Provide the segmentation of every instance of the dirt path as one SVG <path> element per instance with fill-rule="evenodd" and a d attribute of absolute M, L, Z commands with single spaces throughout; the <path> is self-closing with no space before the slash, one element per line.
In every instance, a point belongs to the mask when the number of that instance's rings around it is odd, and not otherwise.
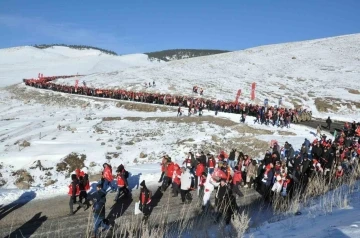
<path fill-rule="evenodd" d="M 84 211 L 82 209 L 78 210 L 74 216 L 66 216 L 69 212 L 69 208 L 68 204 L 69 200 L 69 196 L 61 196 L 44 200 L 36 200 L 23 204 L 18 204 L 13 207 L 9 207 L 1 211 L 0 233 L 1 237 L 76 237 L 84 237 L 88 228 L 88 224 L 92 216 L 91 209 Z M 155 223 L 162 215 L 166 214 L 167 218 L 167 222 L 173 222 L 178 219 L 180 210 L 191 208 L 189 212 L 191 217 L 199 213 L 199 209 L 194 204 L 198 199 L 197 195 L 193 192 L 194 201 L 189 205 L 180 205 L 180 197 L 173 198 L 169 188 L 164 194 L 157 191 L 157 187 L 150 187 L 154 195 L 154 208 L 150 218 Z M 134 216 L 134 203 L 138 198 L 139 190 L 133 191 L 133 199 L 126 199 L 113 206 L 115 193 L 109 193 L 107 196 L 106 213 L 109 220 L 114 221 L 121 226 L 126 221 L 131 221 L 143 215 Z M 238 204 L 242 206 L 246 206 L 253 203 L 259 199 L 260 195 L 255 191 L 251 189 L 243 189 L 244 197 L 238 199 Z M 92 228 L 92 223 L 89 227 Z M 214 202 L 212 197 L 211 201 Z"/>

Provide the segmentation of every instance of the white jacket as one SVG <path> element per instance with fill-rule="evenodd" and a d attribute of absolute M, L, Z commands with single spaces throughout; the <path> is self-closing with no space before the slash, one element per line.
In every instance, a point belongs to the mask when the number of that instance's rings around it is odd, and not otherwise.
<path fill-rule="evenodd" d="M 181 179 L 180 177 L 181 183 L 181 190 L 188 190 L 191 186 L 191 175 L 188 169 L 186 169 L 181 175 Z"/>

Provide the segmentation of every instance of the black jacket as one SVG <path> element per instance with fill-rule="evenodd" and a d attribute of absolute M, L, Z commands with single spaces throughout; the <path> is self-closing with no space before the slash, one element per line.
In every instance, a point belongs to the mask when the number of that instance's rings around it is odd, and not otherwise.
<path fill-rule="evenodd" d="M 206 165 L 206 156 L 205 155 L 201 155 L 199 158 L 199 162 L 203 164 L 205 167 Z"/>
<path fill-rule="evenodd" d="M 86 191 L 86 188 L 85 188 L 88 181 L 88 176 L 86 173 L 84 177 L 80 176 L 79 179 L 79 190 L 82 191 Z"/>
<path fill-rule="evenodd" d="M 145 185 L 141 190 L 139 196 L 139 198 L 140 204 L 144 205 L 148 204 L 147 203 L 151 198 L 151 193 Z M 144 196 L 144 201 L 142 201 L 142 197 Z"/>
<path fill-rule="evenodd" d="M 311 166 L 311 162 L 312 164 L 311 160 L 307 159 L 305 159 L 304 161 L 303 159 L 302 166 L 302 173 L 305 174 L 310 175 L 311 171 L 310 172 Z"/>
<path fill-rule="evenodd" d="M 323 152 L 322 148 L 316 145 L 317 146 L 313 146 L 312 151 L 312 156 L 318 158 L 320 158 L 321 157 Z"/>
<path fill-rule="evenodd" d="M 228 198 L 229 194 L 229 187 L 227 185 L 221 186 L 221 184 L 218 188 L 218 190 L 216 194 L 216 198 L 217 198 L 219 202 L 217 203 L 219 204 L 226 198 Z"/>
<path fill-rule="evenodd" d="M 227 158 L 231 161 L 234 161 L 235 159 L 235 152 L 236 151 L 232 150 L 229 155 L 229 158 Z"/>
<path fill-rule="evenodd" d="M 106 197 L 106 193 L 102 190 L 98 190 L 98 191 L 94 193 L 93 200 L 94 201 L 93 208 L 93 212 L 99 216 L 105 218 L 105 209 Z"/>

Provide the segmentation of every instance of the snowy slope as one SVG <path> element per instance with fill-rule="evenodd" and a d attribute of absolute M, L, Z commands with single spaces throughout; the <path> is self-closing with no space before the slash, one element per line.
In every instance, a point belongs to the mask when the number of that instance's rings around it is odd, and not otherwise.
<path fill-rule="evenodd" d="M 359 215 L 360 209 L 360 197 L 359 184 L 358 182 L 354 193 L 349 194 L 346 186 L 341 187 L 335 191 L 331 191 L 321 197 L 314 199 L 312 206 L 302 208 L 301 211 L 302 215 L 298 216 L 291 215 L 285 219 L 281 219 L 275 222 L 266 222 L 259 227 L 251 229 L 245 237 L 248 238 L 252 237 L 261 238 L 300 237 L 333 238 L 353 238 L 360 237 L 360 219 Z M 342 197 L 333 196 L 334 192 L 336 194 L 342 193 L 342 196 L 346 196 L 347 202 L 340 198 Z M 267 219 L 272 221 L 272 218 Z"/>
<path fill-rule="evenodd" d="M 88 74 L 102 72 L 106 72 L 118 70 L 122 70 L 129 67 L 150 65 L 153 64 L 159 65 L 159 62 L 153 62 L 149 61 L 147 55 L 143 54 L 136 54 L 121 56 L 117 56 L 105 54 L 100 51 L 91 49 L 81 50 L 73 49 L 66 47 L 57 46 L 45 49 L 40 49 L 28 46 L 24 46 L 22 47 L 17 47 L 4 49 L 0 49 L 0 87 L 6 86 L 21 82 L 23 78 L 33 78 L 37 77 L 38 73 L 42 73 L 46 76 L 80 74 Z"/>
<path fill-rule="evenodd" d="M 248 149 L 255 158 L 261 158 L 271 139 L 276 139 L 281 143 L 287 141 L 299 147 L 306 137 L 311 140 L 315 138 L 311 133 L 312 129 L 295 125 L 291 129 L 272 128 L 262 125 L 253 125 L 252 118 L 248 116 L 248 121 L 245 125 L 239 124 L 239 115 L 220 113 L 217 117 L 230 120 L 230 124 L 221 126 L 215 123 L 215 118 L 198 124 L 196 117 L 191 122 L 181 121 L 189 117 L 177 118 L 175 110 L 166 111 L 172 108 L 162 107 L 163 111 L 158 110 L 153 112 L 129 110 L 116 106 L 116 101 L 110 100 L 99 101 L 80 96 L 56 93 L 26 87 L 20 84 L 13 89 L 17 96 L 30 95 L 37 100 L 18 100 L 15 95 L 3 90 L 0 94 L 0 110 L 3 112 L 0 117 L 0 172 L 6 183 L 2 188 L 0 197 L 4 201 L 11 201 L 27 190 L 17 190 L 15 185 L 17 176 L 13 176 L 13 172 L 23 169 L 29 172 L 34 179 L 31 190 L 36 191 L 38 199 L 60 194 L 64 194 L 68 183 L 68 179 L 63 172 L 56 171 L 56 165 L 67 155 L 73 152 L 86 155 L 85 165 L 90 174 L 98 174 L 101 170 L 101 165 L 107 161 L 115 167 L 122 163 L 134 174 L 141 174 L 141 179 L 146 179 L 149 183 L 157 181 L 160 174 L 160 166 L 161 156 L 167 153 L 175 162 L 182 163 L 189 150 L 197 152 L 207 147 L 206 152 L 217 153 L 220 148 L 234 146 L 232 140 L 237 141 L 235 147 L 243 146 Z M 30 142 L 30 146 L 25 148 L 19 147 L 19 143 L 25 140 Z M 49 170 L 40 170 L 34 167 L 38 161 Z M 50 180 L 57 180 L 56 184 L 46 187 L 45 183 Z M 107 153 L 118 153 L 118 157 L 111 157 L 109 161 Z M 204 112 L 204 116 L 214 116 L 214 112 Z M 115 117 L 115 120 L 104 120 L 109 117 Z M 146 154 L 146 158 L 141 158 L 140 153 Z M 293 133 L 285 137 L 284 133 Z M 163 117 L 169 120 L 161 121 Z"/>
<path fill-rule="evenodd" d="M 256 95 L 258 103 L 262 103 L 265 98 L 269 99 L 270 104 L 277 104 L 280 97 L 283 96 L 283 103 L 288 106 L 302 105 L 312 110 L 314 115 L 318 117 L 325 117 L 329 114 L 347 119 L 352 118 L 360 121 L 360 91 L 350 93 L 349 89 L 360 90 L 359 80 L 360 76 L 360 34 L 355 34 L 338 37 L 291 43 L 264 46 L 235 52 L 170 62 L 157 67 L 150 66 L 131 68 L 106 74 L 88 76 L 83 79 L 92 85 L 106 88 L 119 87 L 136 90 L 141 90 L 186 95 L 192 95 L 192 87 L 196 85 L 204 88 L 206 97 L 222 99 L 233 100 L 238 89 L 242 90 L 241 101 L 249 101 L 250 95 L 251 83 L 257 83 Z M 142 84 L 154 81 L 158 84 L 156 88 L 145 89 Z M 73 79 L 62 80 L 58 83 L 73 84 Z M 328 109 L 335 114 L 330 114 L 325 111 Z"/>

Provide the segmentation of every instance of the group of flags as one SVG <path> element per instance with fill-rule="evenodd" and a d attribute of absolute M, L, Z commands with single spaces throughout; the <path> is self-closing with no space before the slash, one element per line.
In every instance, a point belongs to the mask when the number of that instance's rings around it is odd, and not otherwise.
<path fill-rule="evenodd" d="M 256 84 L 254 81 L 251 85 L 251 94 L 250 96 L 251 100 L 255 100 L 255 94 Z M 237 92 L 236 98 L 235 100 L 235 104 L 237 104 L 239 99 L 241 95 L 241 90 L 240 88 Z"/>

